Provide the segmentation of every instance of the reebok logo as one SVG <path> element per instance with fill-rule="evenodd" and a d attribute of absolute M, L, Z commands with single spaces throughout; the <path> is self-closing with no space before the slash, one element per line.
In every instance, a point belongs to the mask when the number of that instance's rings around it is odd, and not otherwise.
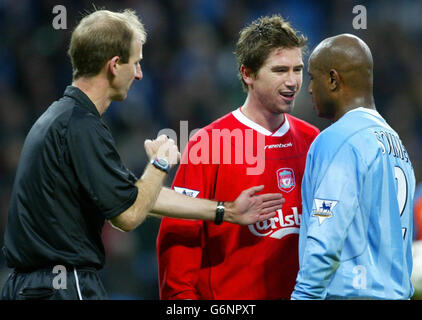
<path fill-rule="evenodd" d="M 266 145 L 265 148 L 266 149 L 283 148 L 292 147 L 292 142 L 290 142 L 285 144 L 279 143 L 281 144 Z"/>

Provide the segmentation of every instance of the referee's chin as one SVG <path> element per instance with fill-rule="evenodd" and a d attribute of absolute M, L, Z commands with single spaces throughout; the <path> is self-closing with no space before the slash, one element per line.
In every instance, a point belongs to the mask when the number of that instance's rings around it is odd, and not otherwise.
<path fill-rule="evenodd" d="M 124 101 L 127 97 L 127 92 L 122 92 L 120 93 L 116 93 L 111 96 L 111 101 L 115 101 L 119 102 Z"/>

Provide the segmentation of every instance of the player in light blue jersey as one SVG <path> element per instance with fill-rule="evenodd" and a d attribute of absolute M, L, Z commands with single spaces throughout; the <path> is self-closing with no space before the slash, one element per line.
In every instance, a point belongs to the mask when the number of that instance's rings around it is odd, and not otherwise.
<path fill-rule="evenodd" d="M 312 144 L 308 154 L 302 186 L 303 209 L 299 243 L 299 253 L 300 269 L 291 299 L 408 299 L 414 294 L 410 278 L 412 269 L 413 199 L 415 188 L 414 171 L 408 155 L 397 133 L 393 130 L 376 110 L 373 95 L 373 63 L 370 50 L 362 40 L 352 35 L 344 34 L 323 40 L 310 55 L 308 69 L 311 79 L 309 89 L 319 116 L 331 119 L 334 123 L 320 134 Z"/>

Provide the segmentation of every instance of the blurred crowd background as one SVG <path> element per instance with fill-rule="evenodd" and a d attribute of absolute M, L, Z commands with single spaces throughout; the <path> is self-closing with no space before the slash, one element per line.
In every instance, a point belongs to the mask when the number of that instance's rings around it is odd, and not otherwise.
<path fill-rule="evenodd" d="M 355 34 L 367 42 L 373 53 L 375 65 L 375 99 L 378 110 L 401 136 L 413 163 L 418 183 L 422 180 L 422 1 L 407 0 L 395 1 L 322 1 L 300 0 L 296 1 L 254 0 L 123 0 L 119 1 L 73 0 L 0 0 L 0 246 L 2 246 L 12 185 L 24 139 L 32 124 L 53 101 L 61 97 L 66 86 L 70 84 L 72 72 L 67 50 L 71 32 L 81 17 L 95 8 L 115 10 L 134 8 L 146 26 L 148 38 L 143 50 L 144 58 L 141 63 L 144 79 L 134 83 L 125 102 L 113 103 L 103 117 L 112 130 L 119 151 L 126 165 L 139 176 L 142 172 L 147 160 L 143 147 L 143 140 L 155 137 L 161 129 L 170 128 L 179 134 L 180 121 L 188 121 L 189 131 L 202 127 L 243 104 L 245 95 L 237 78 L 236 60 L 233 53 L 240 29 L 261 15 L 281 14 L 308 37 L 310 51 L 323 38 L 345 32 Z M 103 235 L 107 257 L 106 267 L 100 272 L 111 299 L 158 299 L 157 265 L 155 243 L 160 221 L 154 217 L 149 219 L 135 231 L 130 233 L 120 233 L 106 224 Z M 315 116 L 307 89 L 309 78 L 304 71 L 304 83 L 293 114 L 324 130 L 330 123 Z M 361 4 L 367 8 L 367 30 L 353 30 L 353 6 Z M 53 9 L 57 5 L 63 5 L 67 10 L 67 30 L 57 30 L 52 27 Z M 5 264 L 4 258 L 0 253 L 0 288 L 10 271 Z M 171 175 L 166 184 L 171 183 Z"/>

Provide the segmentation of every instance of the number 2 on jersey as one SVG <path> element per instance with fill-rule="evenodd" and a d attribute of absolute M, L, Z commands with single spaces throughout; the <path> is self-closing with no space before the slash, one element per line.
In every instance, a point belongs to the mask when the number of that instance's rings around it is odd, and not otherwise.
<path fill-rule="evenodd" d="M 405 174 L 401 168 L 397 166 L 395 166 L 395 178 L 397 182 L 397 197 L 399 206 L 400 216 L 403 214 L 407 201 L 407 188 L 408 190 L 407 182 Z"/>
<path fill-rule="evenodd" d="M 399 207 L 400 217 L 401 217 L 403 213 L 406 206 L 408 189 L 407 180 L 404 172 L 400 167 L 396 166 L 395 167 L 395 173 L 394 171 L 396 182 L 397 180 L 397 198 Z M 402 234 L 403 240 L 405 239 L 407 232 L 406 233 L 407 229 L 402 227 Z"/>

